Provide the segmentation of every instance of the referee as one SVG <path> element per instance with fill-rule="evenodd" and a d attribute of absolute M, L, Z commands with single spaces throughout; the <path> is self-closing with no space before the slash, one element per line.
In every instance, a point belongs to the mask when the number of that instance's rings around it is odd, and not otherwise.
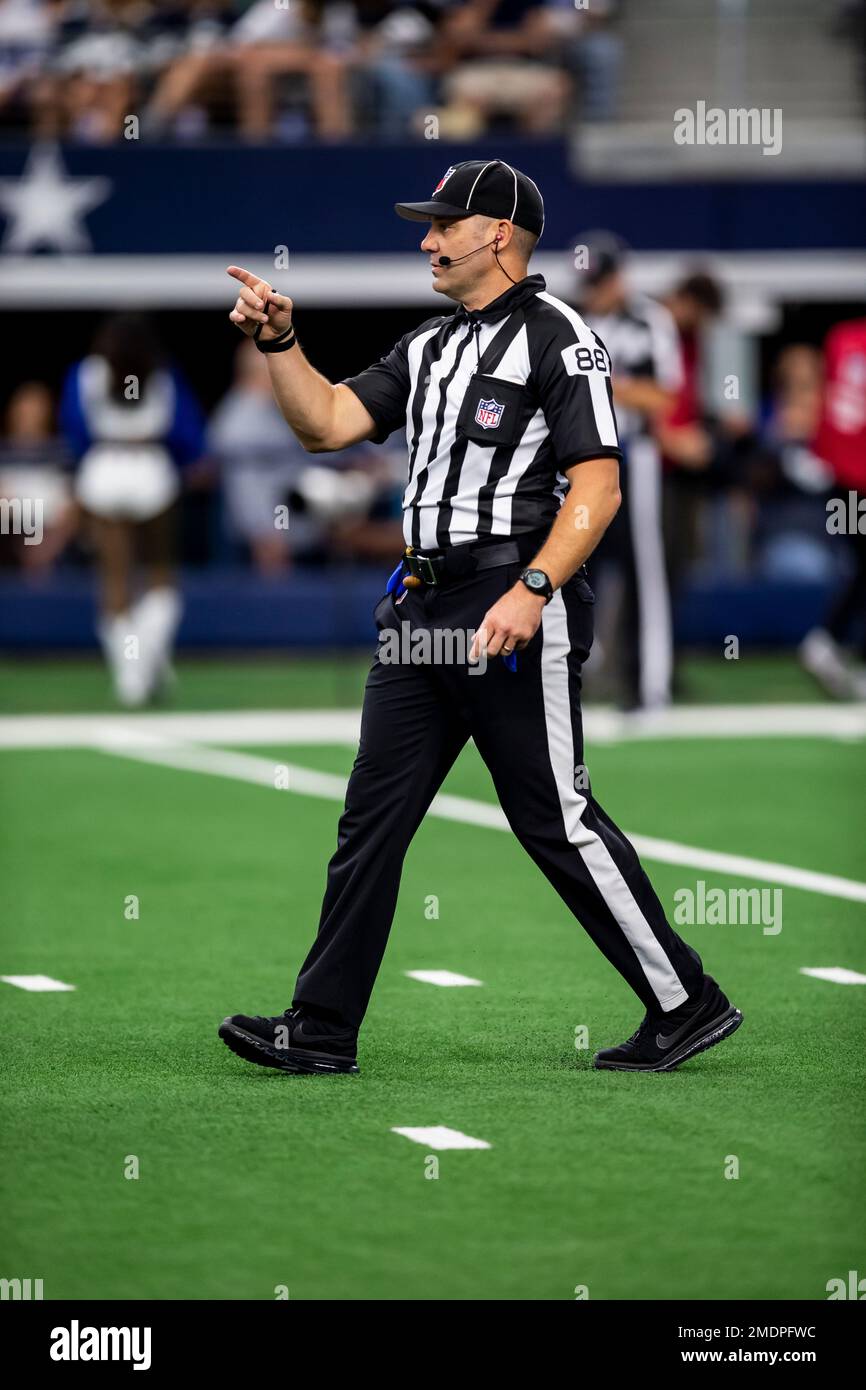
<path fill-rule="evenodd" d="M 545 224 L 542 197 L 533 181 L 501 160 L 464 162 L 448 169 L 427 201 L 395 205 L 402 217 L 431 224 L 420 245 L 430 260 L 434 289 L 459 306 L 406 334 L 387 356 L 356 376 L 332 385 L 305 360 L 292 326 L 292 301 L 240 266 L 228 268 L 242 288 L 229 318 L 266 352 L 275 396 L 297 438 L 311 452 L 335 451 L 405 429 L 409 476 L 403 500 L 405 553 L 374 613 L 381 640 L 407 624 L 413 640 L 437 652 L 436 634 L 468 634 L 464 661 L 420 663 L 373 658 L 365 690 L 360 741 L 328 874 L 318 931 L 298 977 L 291 1008 L 278 1017 L 231 1016 L 220 1025 L 219 1035 L 241 1058 L 292 1073 L 355 1072 L 358 1034 L 387 943 L 406 850 L 451 766 L 470 736 L 488 767 L 513 832 L 606 957 L 637 993 L 647 1014 L 629 1041 L 595 1054 L 597 1068 L 666 1071 L 733 1033 L 742 1020 L 690 947 L 674 932 L 632 846 L 594 799 L 583 762 L 579 675 L 592 643 L 593 596 L 583 566 L 619 507 L 618 448 L 607 351 L 574 310 L 548 293 L 541 274 L 527 275 L 527 264 Z"/>
<path fill-rule="evenodd" d="M 613 396 L 617 412 L 619 440 L 624 452 L 621 476 L 622 505 L 593 560 L 594 571 L 610 562 L 620 571 L 623 587 L 618 626 L 621 642 L 628 709 L 661 709 L 670 703 L 673 666 L 672 620 L 663 535 L 661 454 L 653 432 L 653 420 L 672 409 L 684 378 L 677 328 L 667 307 L 647 297 L 629 291 L 623 265 L 626 247 L 618 238 L 598 232 L 582 242 L 588 250 L 588 264 L 578 283 L 578 308 L 588 325 L 602 338 L 611 357 Z"/>

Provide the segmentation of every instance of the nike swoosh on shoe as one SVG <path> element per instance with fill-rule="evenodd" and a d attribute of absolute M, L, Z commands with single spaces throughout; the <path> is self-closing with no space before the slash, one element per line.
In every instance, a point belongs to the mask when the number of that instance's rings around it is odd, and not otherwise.
<path fill-rule="evenodd" d="M 688 1031 L 694 1027 L 696 1017 L 692 1017 L 671 1034 L 667 1036 L 657 1033 L 655 1041 L 659 1049 L 663 1051 L 667 1051 L 679 1041 Z"/>

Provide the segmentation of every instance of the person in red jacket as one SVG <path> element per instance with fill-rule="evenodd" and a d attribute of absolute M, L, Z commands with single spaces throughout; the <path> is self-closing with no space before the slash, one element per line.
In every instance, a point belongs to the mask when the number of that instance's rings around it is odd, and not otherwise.
<path fill-rule="evenodd" d="M 800 647 L 800 661 L 825 689 L 837 697 L 866 699 L 866 669 L 855 670 L 846 664 L 842 647 L 855 634 L 860 657 L 866 664 L 866 318 L 838 324 L 829 334 L 824 347 L 826 380 L 822 415 L 813 449 L 832 468 L 836 484 L 833 497 L 828 504 L 828 531 L 843 533 L 851 550 L 852 568 L 850 576 L 834 599 L 823 627 L 810 630 Z"/>

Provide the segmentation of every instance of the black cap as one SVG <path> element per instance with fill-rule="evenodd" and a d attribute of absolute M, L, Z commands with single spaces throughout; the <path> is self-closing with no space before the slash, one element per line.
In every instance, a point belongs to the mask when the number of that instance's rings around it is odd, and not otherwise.
<path fill-rule="evenodd" d="M 395 204 L 396 213 L 407 220 L 424 221 L 434 217 L 453 217 L 462 218 L 475 215 L 506 219 L 538 236 L 542 234 L 544 223 L 544 205 L 539 189 L 529 177 L 500 160 L 482 161 L 477 159 L 450 166 L 440 180 L 428 201 Z"/>

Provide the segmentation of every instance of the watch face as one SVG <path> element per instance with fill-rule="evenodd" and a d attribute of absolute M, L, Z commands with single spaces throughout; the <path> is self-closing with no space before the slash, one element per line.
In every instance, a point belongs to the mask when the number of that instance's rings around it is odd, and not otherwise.
<path fill-rule="evenodd" d="M 524 575 L 524 581 L 530 588 L 537 589 L 544 589 L 547 581 L 544 573 L 540 570 L 528 569 Z"/>

